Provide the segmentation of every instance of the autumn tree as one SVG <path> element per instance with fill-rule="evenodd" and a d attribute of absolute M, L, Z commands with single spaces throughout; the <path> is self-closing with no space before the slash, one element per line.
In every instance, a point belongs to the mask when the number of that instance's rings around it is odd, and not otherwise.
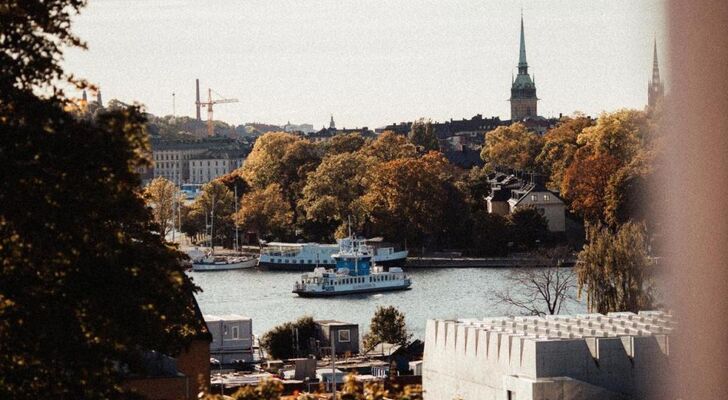
<path fill-rule="evenodd" d="M 617 160 L 620 166 L 628 164 L 643 150 L 649 148 L 654 139 L 653 126 L 644 112 L 633 110 L 622 110 L 612 113 L 603 113 L 597 120 L 595 125 L 585 128 L 578 137 L 578 144 L 583 147 L 588 147 L 595 156 L 603 156 L 607 155 Z"/>
<path fill-rule="evenodd" d="M 380 164 L 372 168 L 369 190 L 361 200 L 370 219 L 374 232 L 381 234 L 392 240 L 404 240 L 411 245 L 422 245 L 426 237 L 435 235 L 441 231 L 445 222 L 444 217 L 447 204 L 447 185 L 452 185 L 452 167 L 440 153 L 431 152 L 419 159 L 411 158 L 398 159 Z"/>
<path fill-rule="evenodd" d="M 157 177 L 145 188 L 144 193 L 145 200 L 150 207 L 155 221 L 160 226 L 160 232 L 162 237 L 166 237 L 169 232 L 173 229 L 174 225 L 175 210 L 181 200 L 181 194 L 174 183 L 163 177 Z"/>
<path fill-rule="evenodd" d="M 417 151 L 414 145 L 403 136 L 391 131 L 385 131 L 374 140 L 364 146 L 361 150 L 362 154 L 368 156 L 372 157 L 381 162 L 386 162 L 406 158 L 413 158 L 417 156 Z"/>
<path fill-rule="evenodd" d="M 418 149 L 422 149 L 423 152 L 434 151 L 439 151 L 439 144 L 436 135 L 434 131 L 434 127 L 431 121 L 422 118 L 412 123 L 411 130 L 408 136 L 409 141 L 413 143 Z"/>
<path fill-rule="evenodd" d="M 370 350 L 380 343 L 389 343 L 403 345 L 408 344 L 412 336 L 407 329 L 404 315 L 400 310 L 393 306 L 378 306 L 371 321 L 369 332 L 364 335 L 363 342 L 363 346 L 366 351 Z"/>
<path fill-rule="evenodd" d="M 496 291 L 495 296 L 500 302 L 516 309 L 527 315 L 534 315 L 539 316 L 560 314 L 569 301 L 576 301 L 576 277 L 572 268 L 566 266 L 572 256 L 571 251 L 565 247 L 557 247 L 548 249 L 532 252 L 531 257 L 538 263 L 538 267 L 523 267 L 513 270 L 506 278 L 506 283 Z"/>
<path fill-rule="evenodd" d="M 267 237 L 271 236 L 280 237 L 285 237 L 292 223 L 292 213 L 289 203 L 283 198 L 283 194 L 281 188 L 278 184 L 274 183 L 269 185 L 264 189 L 256 189 L 244 195 L 241 200 L 238 212 L 234 217 L 238 225 L 250 231 L 256 232 L 259 237 Z"/>
<path fill-rule="evenodd" d="M 336 135 L 327 141 L 323 142 L 323 147 L 325 155 L 332 155 L 344 153 L 351 153 L 356 152 L 362 148 L 365 145 L 366 141 L 362 135 L 358 133 L 349 133 L 351 134 Z"/>
<path fill-rule="evenodd" d="M 606 204 L 606 196 L 610 179 L 620 169 L 620 161 L 608 154 L 593 154 L 587 146 L 578 150 L 573 161 L 566 171 L 564 177 L 561 188 L 561 193 L 570 203 L 570 209 L 588 221 L 603 221 Z"/>
<path fill-rule="evenodd" d="M 541 137 L 537 134 L 528 130 L 521 122 L 506 126 L 501 126 L 493 130 L 486 133 L 484 146 L 481 152 L 481 158 L 485 161 L 488 166 L 493 167 L 501 166 L 520 170 L 533 171 L 537 170 L 536 158 L 541 151 L 542 143 Z"/>
<path fill-rule="evenodd" d="M 587 305 L 590 312 L 597 312 L 605 314 L 609 312 L 626 311 L 637 312 L 641 310 L 651 309 L 654 305 L 656 293 L 653 280 L 655 264 L 649 253 L 649 240 L 644 223 L 627 222 L 616 230 L 600 225 L 590 225 L 587 232 L 588 242 L 578 256 L 577 273 L 579 294 L 586 293 Z"/>
<path fill-rule="evenodd" d="M 577 139 L 584 129 L 593 125 L 593 120 L 587 116 L 577 115 L 572 118 L 568 117 L 561 120 L 557 126 L 549 130 L 543 137 L 543 146 L 535 161 L 542 171 L 549 176 L 548 186 L 553 189 L 559 190 L 564 179 L 565 171 L 573 161 L 575 152 L 578 148 Z"/>
<path fill-rule="evenodd" d="M 606 191 L 605 208 L 604 213 L 606 222 L 613 228 L 630 221 L 641 222 L 649 222 L 651 195 L 650 189 L 654 178 L 654 155 L 641 152 L 634 160 L 620 169 L 611 177 Z"/>
<path fill-rule="evenodd" d="M 205 228 L 209 226 L 212 231 L 212 246 L 219 245 L 228 245 L 232 243 L 234 228 L 232 216 L 235 208 L 235 199 L 233 194 L 225 185 L 218 181 L 213 181 L 206 184 L 202 187 L 200 195 L 196 198 L 186 215 L 185 220 L 182 225 L 183 231 L 189 235 L 193 235 L 196 232 L 206 232 L 206 235 L 210 235 L 210 231 Z M 205 240 L 209 240 L 208 236 Z"/>
<path fill-rule="evenodd" d="M 358 230 L 362 228 L 365 217 L 361 199 L 366 192 L 366 179 L 371 163 L 369 158 L 358 153 L 342 153 L 326 157 L 314 172 L 308 176 L 307 183 L 303 191 L 303 198 L 300 205 L 305 211 L 307 220 L 329 227 L 329 232 L 337 231 L 337 237 L 346 236 L 347 224 L 351 216 L 354 229 Z"/>
<path fill-rule="evenodd" d="M 241 171 L 242 175 L 252 188 L 258 190 L 264 190 L 271 184 L 278 184 L 284 197 L 293 213 L 293 223 L 297 223 L 298 217 L 297 203 L 301 198 L 308 174 L 314 171 L 321 161 L 321 152 L 319 147 L 313 143 L 288 133 L 277 132 L 264 134 L 256 142 Z"/>

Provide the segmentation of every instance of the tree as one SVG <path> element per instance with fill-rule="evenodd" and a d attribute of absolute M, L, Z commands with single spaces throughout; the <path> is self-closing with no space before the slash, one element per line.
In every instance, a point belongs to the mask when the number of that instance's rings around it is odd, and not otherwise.
<path fill-rule="evenodd" d="M 544 216 L 539 213 L 537 209 L 531 206 L 519 207 L 507 217 L 509 232 L 509 236 L 516 246 L 523 249 L 533 249 L 539 242 L 542 243 L 548 238 L 549 233 L 548 228 L 548 222 Z"/>
<path fill-rule="evenodd" d="M 619 170 L 611 177 L 606 191 L 605 208 L 605 220 L 611 227 L 616 227 L 631 220 L 637 222 L 643 221 L 648 222 L 650 198 L 650 189 L 654 175 L 654 155 L 650 154 L 640 153 L 633 161 Z"/>
<path fill-rule="evenodd" d="M 312 317 L 306 316 L 294 322 L 287 322 L 281 325 L 274 327 L 263 335 L 260 340 L 261 347 L 274 359 L 287 359 L 296 357 L 307 356 L 315 351 L 311 346 L 311 339 L 315 339 L 316 329 L 316 325 Z"/>
<path fill-rule="evenodd" d="M 435 134 L 433 125 L 431 121 L 423 118 L 413 122 L 408 138 L 417 148 L 422 150 L 425 153 L 429 151 L 439 151 L 439 143 Z"/>
<path fill-rule="evenodd" d="M 655 262 L 649 255 L 649 241 L 644 223 L 627 222 L 615 230 L 599 225 L 589 225 L 587 231 L 588 243 L 578 255 L 577 274 L 579 296 L 584 291 L 587 296 L 587 304 L 590 312 L 597 312 L 605 314 L 609 312 L 626 311 L 636 312 L 653 308 L 656 293 L 653 282 Z"/>
<path fill-rule="evenodd" d="M 578 137 L 578 145 L 583 146 L 588 146 L 594 155 L 601 156 L 608 155 L 619 161 L 620 166 L 628 164 L 641 151 L 649 147 L 653 140 L 653 128 L 644 111 L 628 110 L 621 110 L 613 113 L 603 113 L 597 120 L 595 125 L 584 129 Z"/>
<path fill-rule="evenodd" d="M 174 226 L 174 218 L 176 214 L 175 208 L 181 200 L 181 194 L 174 183 L 163 177 L 157 177 L 144 189 L 144 196 L 148 204 L 151 208 L 155 222 L 159 225 L 161 235 L 164 239 Z"/>
<path fill-rule="evenodd" d="M 507 283 L 495 295 L 499 301 L 522 311 L 526 314 L 539 316 L 560 314 L 566 302 L 576 300 L 576 278 L 573 269 L 565 266 L 571 256 L 570 250 L 565 247 L 558 247 L 533 253 L 532 257 L 538 260 L 540 266 L 536 267 L 520 268 L 513 270 L 507 278 Z"/>
<path fill-rule="evenodd" d="M 577 143 L 577 139 L 584 129 L 594 125 L 593 120 L 587 116 L 577 115 L 572 118 L 567 117 L 561 120 L 558 125 L 547 132 L 543 137 L 543 146 L 539 154 L 536 159 L 536 161 L 542 171 L 549 176 L 549 187 L 556 190 L 560 190 L 564 177 L 565 171 L 573 161 L 574 155 L 579 146 Z"/>
<path fill-rule="evenodd" d="M 560 192 L 570 203 L 570 209 L 588 221 L 603 221 L 606 204 L 606 196 L 610 179 L 620 168 L 620 161 L 608 154 L 592 154 L 589 148 L 585 147 L 578 150 L 572 163 L 566 171 Z"/>
<path fill-rule="evenodd" d="M 475 210 L 472 216 L 471 242 L 477 255 L 488 256 L 502 256 L 507 254 L 508 250 L 508 243 L 510 239 L 508 221 L 507 219 L 497 214 L 493 214 L 483 210 Z"/>
<path fill-rule="evenodd" d="M 186 218 L 182 225 L 183 231 L 189 235 L 199 232 L 208 232 L 206 226 L 212 228 L 214 237 L 212 239 L 212 248 L 217 244 L 225 245 L 232 243 L 233 239 L 234 226 L 232 217 L 234 213 L 235 201 L 234 195 L 225 185 L 218 181 L 212 181 L 202 186 L 200 195 L 195 200 L 190 209 L 186 214 Z"/>
<path fill-rule="evenodd" d="M 283 197 L 281 189 L 279 185 L 274 183 L 263 189 L 257 189 L 244 195 L 240 202 L 240 207 L 238 212 L 234 217 L 237 224 L 251 231 L 255 232 L 261 237 L 274 236 L 283 237 L 290 228 L 292 221 L 292 212 L 288 203 Z"/>
<path fill-rule="evenodd" d="M 349 217 L 353 219 L 354 229 L 360 229 L 363 225 L 364 217 L 360 199 L 366 192 L 366 177 L 371 164 L 369 158 L 357 153 L 343 153 L 326 157 L 314 172 L 308 176 L 307 183 L 303 191 L 303 198 L 299 204 L 305 212 L 307 220 L 329 227 L 329 236 L 339 227 L 339 236 L 347 230 Z"/>
<path fill-rule="evenodd" d="M 536 158 L 541 150 L 542 144 L 542 140 L 539 135 L 528 130 L 521 122 L 506 126 L 501 126 L 491 131 L 486 133 L 484 146 L 481 152 L 481 157 L 489 167 L 493 168 L 499 166 L 511 168 L 518 170 L 533 171 L 537 170 Z"/>
<path fill-rule="evenodd" d="M 390 131 L 386 131 L 381 134 L 373 141 L 364 146 L 361 151 L 364 155 L 372 157 L 381 162 L 386 162 L 404 158 L 413 158 L 417 156 L 417 151 L 414 145 L 403 136 Z"/>
<path fill-rule="evenodd" d="M 363 346 L 367 351 L 372 349 L 378 344 L 386 342 L 388 343 L 404 345 L 408 344 L 412 335 L 408 332 L 405 321 L 405 315 L 394 306 L 378 306 L 370 323 L 370 331 L 363 337 Z"/>
<path fill-rule="evenodd" d="M 336 135 L 329 140 L 330 141 L 323 142 L 324 153 L 329 156 L 344 153 L 353 153 L 358 151 L 365 145 L 366 141 L 362 135 L 358 133 L 349 133 L 351 134 Z"/>
<path fill-rule="evenodd" d="M 138 367 L 140 350 L 154 350 L 173 355 L 185 345 L 194 331 L 194 310 L 188 299 L 195 288 L 184 272 L 182 262 L 185 256 L 166 244 L 142 198 L 137 168 L 150 164 L 140 156 L 148 151 L 142 112 L 136 108 L 103 113 L 95 120 L 81 120 L 64 111 L 61 99 L 38 99 L 30 91 L 0 91 L 0 153 L 4 162 L 1 173 L 0 204 L 14 206 L 0 207 L 0 317 L 0 398 L 31 399 L 46 397 L 95 399 L 124 397 L 118 366 Z"/>
<path fill-rule="evenodd" d="M 373 233 L 383 235 L 391 240 L 405 240 L 408 244 L 422 245 L 425 239 L 441 232 L 446 221 L 444 219 L 448 195 L 447 186 L 453 184 L 453 168 L 440 153 L 431 152 L 419 159 L 408 158 L 398 159 L 373 166 L 371 172 L 371 182 L 368 191 L 362 199 L 362 203 L 370 219 Z"/>

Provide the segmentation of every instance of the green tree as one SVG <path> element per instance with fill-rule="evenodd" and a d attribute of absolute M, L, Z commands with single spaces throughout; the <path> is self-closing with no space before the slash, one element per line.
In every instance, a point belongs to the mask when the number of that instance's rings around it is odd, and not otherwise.
<path fill-rule="evenodd" d="M 432 122 L 423 118 L 421 118 L 413 123 L 408 138 L 411 142 L 425 153 L 429 151 L 439 151 L 439 145 Z"/>
<path fill-rule="evenodd" d="M 15 91 L 0 100 L 0 151 L 4 164 L 1 174 L 0 203 L 14 206 L 0 208 L 0 341 L 0 398 L 33 399 L 48 397 L 98 399 L 121 398 L 124 390 L 120 384 L 118 365 L 138 366 L 139 349 L 150 349 L 173 355 L 184 346 L 194 326 L 194 311 L 188 299 L 194 287 L 180 266 L 184 255 L 166 245 L 142 198 L 137 168 L 149 164 L 139 156 L 145 152 L 144 118 L 137 108 L 100 114 L 95 121 L 77 119 L 63 110 L 59 99 L 41 100 L 29 92 Z"/>
<path fill-rule="evenodd" d="M 303 199 L 299 204 L 305 211 L 307 219 L 319 224 L 329 227 L 330 235 L 339 227 L 339 233 L 345 232 L 349 218 L 351 216 L 354 229 L 359 230 L 363 225 L 364 217 L 360 199 L 366 192 L 366 177 L 371 164 L 369 158 L 357 153 L 343 153 L 326 157 L 314 172 L 310 174 L 303 192 Z"/>
<path fill-rule="evenodd" d="M 537 134 L 528 130 L 521 122 L 507 126 L 501 126 L 493 130 L 486 133 L 484 146 L 481 152 L 481 158 L 485 161 L 487 166 L 494 168 L 499 166 L 512 168 L 517 170 L 534 171 L 538 170 L 538 165 L 536 162 L 536 158 L 540 153 L 542 145 L 542 138 Z"/>
<path fill-rule="evenodd" d="M 417 156 L 417 151 L 414 145 L 403 136 L 390 131 L 385 131 L 376 138 L 361 149 L 362 154 L 372 157 L 381 162 L 386 162 L 404 158 L 413 158 Z"/>
<path fill-rule="evenodd" d="M 533 249 L 539 242 L 542 243 L 548 239 L 549 232 L 548 229 L 548 223 L 545 217 L 535 208 L 530 205 L 525 207 L 519 207 L 507 217 L 510 238 L 517 247 L 523 249 Z"/>
<path fill-rule="evenodd" d="M 405 321 L 405 315 L 394 306 L 378 306 L 370 323 L 370 329 L 363 339 L 363 345 L 366 350 L 370 350 L 380 343 L 388 343 L 404 345 L 408 344 L 412 335 L 408 332 Z"/>
<path fill-rule="evenodd" d="M 183 231 L 189 235 L 193 235 L 199 232 L 207 232 L 206 235 L 209 235 L 209 231 L 204 227 L 209 226 L 213 229 L 213 247 L 216 245 L 231 245 L 234 238 L 234 232 L 233 217 L 235 206 L 235 199 L 233 193 L 222 183 L 218 181 L 213 181 L 206 184 L 202 187 L 200 195 L 197 197 L 187 213 L 183 214 L 185 220 L 182 225 Z M 209 241 L 209 236 L 204 238 Z"/>
<path fill-rule="evenodd" d="M 627 222 L 615 230 L 599 225 L 588 225 L 588 242 L 578 256 L 577 273 L 579 295 L 586 292 L 589 311 L 603 313 L 622 311 L 636 312 L 653 308 L 656 294 L 653 280 L 655 264 L 649 253 L 649 240 L 644 223 Z"/>
<path fill-rule="evenodd" d="M 159 226 L 161 235 L 164 239 L 174 226 L 174 218 L 176 214 L 176 208 L 181 200 L 181 194 L 174 183 L 163 177 L 157 177 L 144 189 L 144 197 L 147 203 L 151 208 L 152 214 L 155 221 Z"/>
<path fill-rule="evenodd" d="M 313 353 L 314 349 L 310 347 L 311 342 L 310 338 L 315 338 L 316 332 L 316 325 L 312 317 L 307 316 L 301 318 L 294 322 L 287 322 L 273 328 L 267 332 L 261 337 L 260 342 L 261 347 L 274 359 L 287 359 L 296 357 L 307 356 Z"/>
<path fill-rule="evenodd" d="M 239 225 L 248 230 L 256 232 L 261 237 L 285 237 L 290 229 L 292 222 L 292 212 L 288 203 L 283 197 L 281 187 L 277 184 L 271 184 L 264 189 L 256 189 L 244 195 L 240 202 L 240 208 L 234 218 Z"/>

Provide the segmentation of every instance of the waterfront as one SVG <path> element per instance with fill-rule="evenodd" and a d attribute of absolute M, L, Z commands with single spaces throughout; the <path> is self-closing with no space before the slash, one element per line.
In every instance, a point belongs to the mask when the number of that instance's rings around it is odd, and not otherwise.
<path fill-rule="evenodd" d="M 253 318 L 253 331 L 257 336 L 276 325 L 308 314 L 317 319 L 335 319 L 359 324 L 362 333 L 367 331 L 370 319 L 378 305 L 394 305 L 405 313 L 407 325 L 415 338 L 424 338 L 425 323 L 428 318 L 461 318 L 495 316 L 513 314 L 518 311 L 498 302 L 494 293 L 508 284 L 506 278 L 514 270 L 509 268 L 459 268 L 455 269 L 420 269 L 408 271 L 413 280 L 412 289 L 405 291 L 326 298 L 300 298 L 291 292 L 293 285 L 300 277 L 301 273 L 264 271 L 256 269 L 213 272 L 189 272 L 195 284 L 201 287 L 202 291 L 196 295 L 203 314 L 239 314 Z M 586 311 L 585 302 L 568 303 L 563 313 L 582 313 Z"/>

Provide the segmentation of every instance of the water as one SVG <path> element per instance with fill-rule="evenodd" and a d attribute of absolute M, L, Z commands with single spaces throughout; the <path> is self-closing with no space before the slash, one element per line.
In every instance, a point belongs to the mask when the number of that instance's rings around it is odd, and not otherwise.
<path fill-rule="evenodd" d="M 494 294 L 510 283 L 505 279 L 513 270 L 506 268 L 474 268 L 470 269 L 420 269 L 408 271 L 413 281 L 412 290 L 326 298 L 301 298 L 291 292 L 293 284 L 300 278 L 301 273 L 262 271 L 257 269 L 210 272 L 190 272 L 193 281 L 204 290 L 196 295 L 203 314 L 238 314 L 253 318 L 253 333 L 260 335 L 276 325 L 308 315 L 318 319 L 333 319 L 360 324 L 361 335 L 368 331 L 369 323 L 377 306 L 395 305 L 405 314 L 408 328 L 415 338 L 424 338 L 426 320 L 434 318 L 476 318 L 520 314 L 518 310 L 500 303 Z M 561 313 L 584 313 L 586 309 L 583 301 L 569 303 Z"/>

